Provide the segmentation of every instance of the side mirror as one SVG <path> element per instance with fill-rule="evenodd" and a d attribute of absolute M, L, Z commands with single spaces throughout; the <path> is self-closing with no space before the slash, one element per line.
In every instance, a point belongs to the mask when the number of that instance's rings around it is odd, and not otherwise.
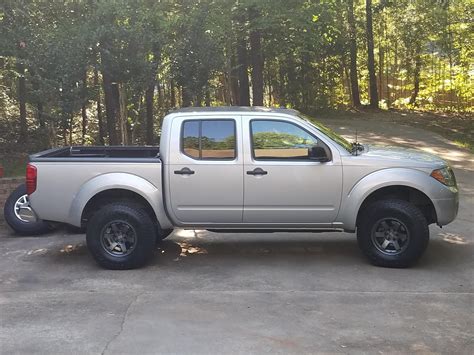
<path fill-rule="evenodd" d="M 312 160 L 320 162 L 328 162 L 331 160 L 328 156 L 326 152 L 326 149 L 320 146 L 314 146 L 309 149 L 309 159 Z"/>

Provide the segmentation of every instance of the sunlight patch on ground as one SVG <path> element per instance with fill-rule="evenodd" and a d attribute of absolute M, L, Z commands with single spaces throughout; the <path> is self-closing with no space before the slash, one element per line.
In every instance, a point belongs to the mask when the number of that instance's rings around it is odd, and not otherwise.
<path fill-rule="evenodd" d="M 175 232 L 175 235 L 182 238 L 194 238 L 196 235 L 194 230 L 188 230 L 180 229 Z"/>
<path fill-rule="evenodd" d="M 469 242 L 465 237 L 455 233 L 443 232 L 438 234 L 442 239 L 442 240 L 451 244 L 465 245 L 470 243 Z"/>
<path fill-rule="evenodd" d="M 75 252 L 81 249 L 83 246 L 81 243 L 73 245 L 71 244 L 66 245 L 61 249 L 60 250 L 61 253 L 65 253 L 67 254 Z"/>
<path fill-rule="evenodd" d="M 194 254 L 207 254 L 208 252 L 205 248 L 189 244 L 190 243 L 182 242 L 178 242 L 179 246 L 181 247 L 181 251 L 180 255 L 181 257 L 185 257 Z"/>
<path fill-rule="evenodd" d="M 39 249 L 31 250 L 27 252 L 27 255 L 45 255 L 47 253 L 47 249 L 45 248 L 41 248 Z"/>

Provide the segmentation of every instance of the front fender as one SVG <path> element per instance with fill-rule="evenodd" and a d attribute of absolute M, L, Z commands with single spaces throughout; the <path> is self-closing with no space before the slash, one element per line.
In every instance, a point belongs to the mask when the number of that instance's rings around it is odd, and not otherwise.
<path fill-rule="evenodd" d="M 161 190 L 144 178 L 128 173 L 108 173 L 95 177 L 83 184 L 79 191 L 73 200 L 69 212 L 69 217 L 70 223 L 76 226 L 80 226 L 82 213 L 89 200 L 102 191 L 114 189 L 122 189 L 131 191 L 136 193 L 143 197 L 150 205 L 153 209 L 156 216 L 162 228 L 170 228 L 171 224 L 166 215 L 163 203 L 163 195 Z"/>
<path fill-rule="evenodd" d="M 376 171 L 362 178 L 352 187 L 347 195 L 343 196 L 342 206 L 337 221 L 343 224 L 344 229 L 349 230 L 356 230 L 356 221 L 359 210 L 362 204 L 367 197 L 374 192 L 382 188 L 390 186 L 405 186 L 413 188 L 422 192 L 432 200 L 438 198 L 446 193 L 446 187 L 431 177 L 425 172 L 413 169 L 403 168 L 388 168 Z"/>

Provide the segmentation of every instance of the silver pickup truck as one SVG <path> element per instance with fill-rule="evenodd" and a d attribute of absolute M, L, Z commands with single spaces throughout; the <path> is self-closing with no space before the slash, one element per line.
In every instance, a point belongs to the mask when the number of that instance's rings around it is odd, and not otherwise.
<path fill-rule="evenodd" d="M 97 262 L 103 267 L 111 269 L 128 269 L 142 266 L 152 257 L 155 243 L 169 235 L 173 228 L 200 229 L 222 232 L 254 231 L 317 232 L 337 231 L 356 232 L 359 246 L 373 264 L 388 267 L 408 267 L 422 255 L 429 241 L 429 224 L 446 225 L 456 218 L 458 207 L 458 191 L 454 174 L 446 162 L 434 156 L 416 151 L 350 143 L 333 131 L 293 110 L 282 109 L 222 107 L 218 108 L 188 108 L 172 112 L 163 119 L 160 147 L 71 147 L 54 149 L 31 155 L 27 170 L 27 188 L 32 208 L 40 219 L 86 228 L 88 248 Z"/>

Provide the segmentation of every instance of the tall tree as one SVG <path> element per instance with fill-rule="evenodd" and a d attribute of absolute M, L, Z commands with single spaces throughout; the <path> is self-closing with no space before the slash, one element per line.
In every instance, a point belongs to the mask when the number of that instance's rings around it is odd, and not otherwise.
<path fill-rule="evenodd" d="M 84 73 L 82 81 L 82 101 L 81 109 L 82 123 L 82 144 L 85 144 L 86 140 L 88 122 L 87 109 L 88 100 L 87 97 L 87 69 Z"/>
<path fill-rule="evenodd" d="M 18 45 L 19 51 L 17 67 L 19 77 L 18 78 L 18 94 L 20 125 L 20 129 L 19 142 L 22 143 L 26 142 L 28 133 L 27 126 L 26 98 L 27 92 L 26 94 L 25 62 L 24 64 L 25 57 L 26 43 L 22 40 Z"/>
<path fill-rule="evenodd" d="M 372 5 L 372 0 L 366 0 L 366 29 L 367 51 L 367 64 L 369 75 L 369 86 L 370 102 L 369 106 L 372 108 L 378 108 L 379 106 L 378 99 L 379 101 L 378 95 L 376 73 L 374 53 L 374 41 L 373 28 Z"/>
<path fill-rule="evenodd" d="M 347 0 L 347 18 L 349 31 L 349 40 L 350 62 L 350 80 L 351 90 L 352 102 L 355 107 L 361 107 L 359 84 L 358 80 L 357 59 L 357 36 L 356 23 L 354 13 L 354 0 Z"/>
<path fill-rule="evenodd" d="M 248 8 L 250 24 L 251 27 L 249 36 L 250 44 L 250 53 L 252 69 L 252 92 L 253 106 L 263 106 L 264 100 L 264 88 L 263 69 L 264 63 L 263 61 L 261 39 L 262 39 L 261 30 L 258 24 L 259 18 L 261 15 L 256 6 L 252 6 Z"/>
<path fill-rule="evenodd" d="M 98 141 L 100 145 L 104 145 L 105 144 L 104 137 L 105 136 L 103 120 L 102 113 L 102 109 L 101 90 L 99 82 L 99 75 L 97 67 L 94 67 L 94 87 L 96 91 L 97 95 L 96 100 L 96 110 L 98 125 Z"/>
<path fill-rule="evenodd" d="M 117 127 L 116 127 L 118 111 L 117 109 L 119 104 L 118 97 L 116 88 L 117 84 L 113 82 L 113 79 L 111 78 L 109 73 L 105 70 L 103 73 L 103 83 L 104 97 L 106 112 L 106 123 L 108 136 L 110 145 L 118 145 L 119 141 L 117 133 Z"/>
<path fill-rule="evenodd" d="M 250 106 L 249 82 L 248 71 L 248 67 L 247 44 L 245 36 L 244 38 L 239 38 L 237 44 L 238 73 L 239 83 L 239 104 L 242 106 Z"/>
<path fill-rule="evenodd" d="M 413 80 L 414 86 L 409 102 L 410 105 L 416 105 L 417 98 L 419 93 L 420 85 L 420 75 L 422 63 L 421 58 L 421 48 L 416 48 L 415 61 L 415 66 L 413 74 Z"/>

